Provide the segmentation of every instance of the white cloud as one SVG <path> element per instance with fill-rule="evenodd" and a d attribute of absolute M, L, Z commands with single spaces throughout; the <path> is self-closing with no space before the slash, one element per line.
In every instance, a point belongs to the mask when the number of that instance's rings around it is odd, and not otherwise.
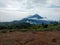
<path fill-rule="evenodd" d="M 0 0 L 0 21 L 9 21 L 16 20 L 20 20 L 20 19 L 30 15 L 32 15 L 36 13 L 40 14 L 42 16 L 50 18 L 48 19 L 59 20 L 60 14 L 60 0 Z M 58 7 L 59 7 L 59 8 L 58 9 Z"/>

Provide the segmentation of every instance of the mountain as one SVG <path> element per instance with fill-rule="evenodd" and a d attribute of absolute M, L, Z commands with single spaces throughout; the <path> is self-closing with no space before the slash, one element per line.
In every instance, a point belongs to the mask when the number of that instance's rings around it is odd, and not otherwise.
<path fill-rule="evenodd" d="M 34 18 L 37 19 L 42 19 L 44 17 L 39 16 L 41 15 L 36 14 L 32 16 L 27 17 L 32 19 Z"/>
<path fill-rule="evenodd" d="M 20 20 L 17 20 L 9 22 L 0 22 L 0 29 L 14 29 L 18 28 L 19 29 L 23 29 L 31 27 L 35 24 L 37 25 L 38 24 L 55 24 L 57 22 L 55 21 L 49 21 L 44 19 L 44 17 L 42 17 L 38 14 L 34 14 L 34 15 L 26 17 Z"/>
<path fill-rule="evenodd" d="M 38 14 L 34 14 L 34 15 L 26 17 L 20 20 L 16 20 L 11 22 L 0 22 L 0 25 L 13 25 L 14 24 L 19 25 L 21 23 L 26 22 L 24 23 L 36 24 L 40 24 L 45 23 L 43 24 L 48 24 L 56 22 L 56 21 L 45 20 L 44 18 L 46 17 L 43 17 Z"/>
<path fill-rule="evenodd" d="M 44 20 L 44 17 L 43 17 L 38 14 L 34 14 L 34 15 L 24 18 L 21 20 L 19 21 L 22 22 L 26 22 L 32 24 L 40 24 L 44 23 L 47 24 L 54 23 L 56 21 L 52 21 Z"/>

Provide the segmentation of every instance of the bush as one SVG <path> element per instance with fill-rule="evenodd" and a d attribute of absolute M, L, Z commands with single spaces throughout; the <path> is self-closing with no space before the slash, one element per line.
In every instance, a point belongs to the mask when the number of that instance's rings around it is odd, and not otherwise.
<path fill-rule="evenodd" d="M 0 31 L 3 33 L 7 33 L 7 31 Z"/>
<path fill-rule="evenodd" d="M 13 32 L 11 29 L 9 32 Z"/>
<path fill-rule="evenodd" d="M 43 28 L 47 28 L 48 26 L 48 24 L 46 24 L 42 23 Z"/>

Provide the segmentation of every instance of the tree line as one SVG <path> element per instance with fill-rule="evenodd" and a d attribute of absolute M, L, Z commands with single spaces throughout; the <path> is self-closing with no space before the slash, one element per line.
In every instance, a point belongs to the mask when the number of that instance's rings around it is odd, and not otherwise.
<path fill-rule="evenodd" d="M 32 24 L 24 22 L 20 23 L 10 23 L 0 24 L 0 29 L 37 29 L 44 28 L 48 28 L 50 24 L 51 25 L 59 25 L 59 23 L 55 22 L 56 23 L 47 24 L 41 23 L 43 24 Z"/>

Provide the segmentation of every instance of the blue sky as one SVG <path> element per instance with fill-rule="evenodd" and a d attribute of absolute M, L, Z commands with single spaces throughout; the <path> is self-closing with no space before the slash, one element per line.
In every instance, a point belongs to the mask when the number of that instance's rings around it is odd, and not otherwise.
<path fill-rule="evenodd" d="M 39 14 L 44 17 L 47 17 L 47 19 L 52 20 L 59 20 L 60 18 L 60 0 L 0 0 L 0 22 L 4 22 L 8 21 L 19 20 L 30 15 L 34 15 L 35 13 Z"/>

